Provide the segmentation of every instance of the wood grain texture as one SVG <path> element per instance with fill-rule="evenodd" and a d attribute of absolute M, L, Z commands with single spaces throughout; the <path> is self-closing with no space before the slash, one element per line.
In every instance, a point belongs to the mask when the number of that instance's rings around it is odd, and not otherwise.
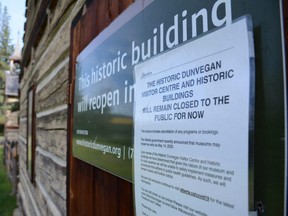
<path fill-rule="evenodd" d="M 67 195 L 68 197 L 68 202 L 67 211 L 68 215 L 85 215 L 108 216 L 130 216 L 134 215 L 133 202 L 133 188 L 131 183 L 79 160 L 72 156 L 72 131 L 73 107 L 70 105 L 73 104 L 73 94 L 68 109 L 69 114 L 68 129 L 68 151 L 69 155 L 68 162 L 69 169 L 68 180 L 68 184 L 69 190 Z M 77 55 L 102 31 L 125 9 L 132 3 L 132 0 L 94 0 L 89 2 L 85 10 L 81 10 L 74 20 L 72 25 L 71 34 L 69 82 L 73 89 L 75 78 L 75 64 Z"/>

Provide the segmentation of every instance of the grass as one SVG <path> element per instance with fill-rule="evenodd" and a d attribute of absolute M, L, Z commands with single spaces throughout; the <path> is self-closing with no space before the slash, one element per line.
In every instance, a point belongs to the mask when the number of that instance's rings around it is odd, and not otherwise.
<path fill-rule="evenodd" d="M 17 207 L 16 202 L 16 197 L 15 195 L 11 195 L 12 189 L 12 185 L 8 178 L 6 171 L 6 167 L 3 164 L 3 147 L 4 146 L 0 145 L 0 216 L 12 216 L 13 214 L 13 210 Z"/>

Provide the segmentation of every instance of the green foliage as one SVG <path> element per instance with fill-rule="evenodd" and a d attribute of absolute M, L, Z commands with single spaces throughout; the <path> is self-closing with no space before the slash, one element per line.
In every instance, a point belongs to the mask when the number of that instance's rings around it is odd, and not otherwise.
<path fill-rule="evenodd" d="M 5 70 L 9 70 L 9 58 L 11 55 L 13 51 L 13 46 L 11 45 L 10 30 L 9 24 L 10 18 L 7 7 L 5 5 L 4 9 L 4 11 L 0 2 L 0 89 L 4 89 L 5 79 Z"/>
<path fill-rule="evenodd" d="M 20 109 L 20 103 L 18 102 L 14 102 L 16 103 L 11 104 L 11 112 L 19 111 Z"/>
<path fill-rule="evenodd" d="M 9 180 L 7 175 L 5 166 L 3 164 L 3 146 L 0 145 L 0 215 L 3 216 L 10 216 L 13 214 L 13 210 L 17 207 L 16 202 L 16 197 L 15 195 L 11 195 L 12 190 L 12 186 Z"/>
<path fill-rule="evenodd" d="M 11 45 L 10 30 L 9 22 L 10 20 L 10 16 L 8 12 L 8 10 L 6 6 L 3 8 L 0 2 L 0 125 L 6 124 L 5 123 L 5 109 L 8 109 L 12 107 L 8 106 L 4 104 L 5 92 L 5 70 L 9 70 L 10 69 L 9 64 L 9 58 L 11 55 L 13 51 L 13 46 Z M 17 106 L 13 108 L 17 110 Z M 0 214 L 1 216 L 1 211 Z"/>
<path fill-rule="evenodd" d="M 5 67 L 5 63 L 9 64 L 9 58 L 12 53 L 13 49 L 13 46 L 11 45 L 10 30 L 9 22 L 10 20 L 10 15 L 9 15 L 7 7 L 5 6 L 3 11 L 0 4 L 0 59 L 4 67 Z"/>
<path fill-rule="evenodd" d="M 9 66 L 7 62 L 0 60 L 0 64 L 1 74 L 4 72 L 1 70 L 8 70 L 9 68 Z"/>

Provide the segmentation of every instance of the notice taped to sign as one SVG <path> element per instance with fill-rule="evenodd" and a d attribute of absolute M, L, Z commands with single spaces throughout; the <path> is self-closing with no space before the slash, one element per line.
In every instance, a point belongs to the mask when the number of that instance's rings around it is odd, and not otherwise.
<path fill-rule="evenodd" d="M 251 104 L 251 97 L 254 93 L 254 65 L 253 60 L 254 56 L 252 35 L 250 31 L 251 21 L 249 17 L 244 17 L 227 26 L 211 32 L 203 37 L 193 40 L 135 66 L 135 94 L 136 102 L 134 108 L 134 178 L 136 215 L 190 215 L 194 216 L 235 215 L 248 216 L 248 206 L 249 188 L 248 184 L 249 148 L 249 128 L 251 112 L 255 108 Z"/>

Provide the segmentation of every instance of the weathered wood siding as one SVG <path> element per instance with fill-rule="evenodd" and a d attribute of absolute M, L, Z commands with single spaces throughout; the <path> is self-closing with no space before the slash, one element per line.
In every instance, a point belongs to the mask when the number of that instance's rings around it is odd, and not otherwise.
<path fill-rule="evenodd" d="M 19 149 L 20 154 L 19 161 L 19 173 L 18 198 L 20 212 L 24 215 L 67 215 L 67 119 L 68 85 L 69 52 L 70 50 L 70 32 L 72 20 L 84 5 L 85 0 L 64 0 L 60 1 L 52 0 L 26 0 L 27 9 L 26 14 L 27 19 L 25 29 L 22 67 L 20 88 L 21 90 L 20 102 L 19 123 L 20 128 Z M 35 125 L 35 139 L 36 143 L 35 156 L 35 177 L 33 182 L 31 181 L 27 171 L 27 112 L 28 92 L 32 85 L 36 85 L 35 94 L 35 114 L 36 118 Z"/>

